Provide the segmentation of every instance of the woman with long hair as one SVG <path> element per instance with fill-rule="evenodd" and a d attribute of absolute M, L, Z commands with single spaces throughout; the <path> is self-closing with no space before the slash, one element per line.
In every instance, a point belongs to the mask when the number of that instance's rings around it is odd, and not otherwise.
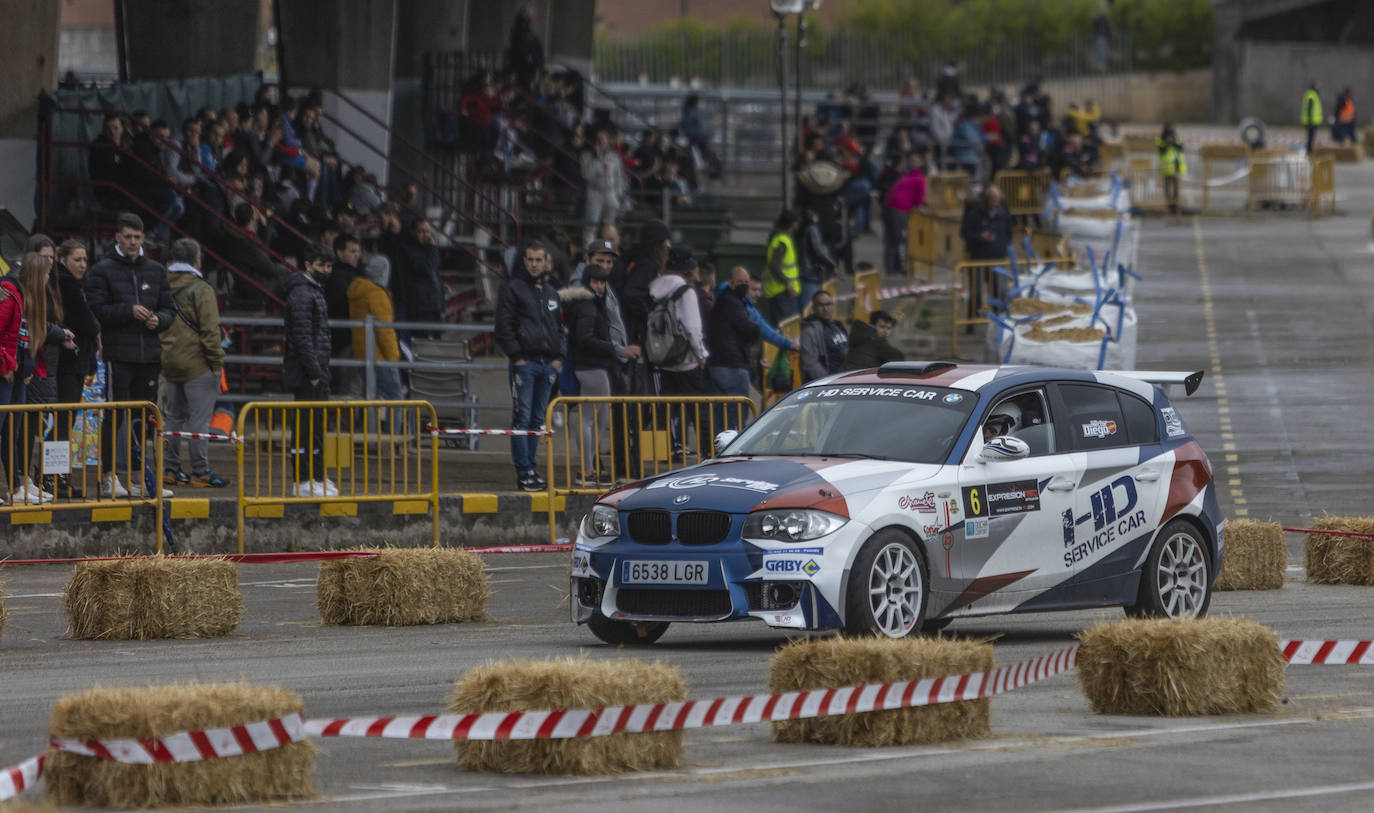
<path fill-rule="evenodd" d="M 33 374 L 27 383 L 25 401 L 29 404 L 52 404 L 58 400 L 56 385 L 62 349 L 75 349 L 73 333 L 63 327 L 64 315 L 57 277 L 53 272 L 56 261 L 43 255 L 44 262 L 32 268 L 26 266 L 20 269 L 20 279 L 25 301 L 25 321 L 29 328 L 30 354 L 33 361 Z M 59 420 L 70 420 L 70 413 L 57 414 L 32 412 L 26 415 L 27 433 L 25 437 L 30 457 L 30 469 L 37 469 L 41 481 L 41 459 L 42 441 L 46 438 L 50 419 L 54 430 Z M 14 500 L 23 499 L 33 504 L 52 500 L 53 495 L 39 487 L 26 469 L 13 495 Z"/>
<path fill-rule="evenodd" d="M 88 267 L 88 252 L 84 242 L 70 238 L 57 247 L 57 260 L 50 278 L 57 285 L 62 316 L 61 324 L 74 334 L 74 347 L 63 346 L 59 352 L 55 379 L 56 403 L 79 403 L 82 399 L 86 378 L 96 372 L 100 327 L 86 300 L 83 281 Z M 68 441 L 76 413 L 57 413 L 56 438 Z M 66 476 L 58 476 L 59 494 L 78 498 L 82 495 L 81 488 Z M 73 454 L 72 467 L 80 467 L 83 461 Z"/>

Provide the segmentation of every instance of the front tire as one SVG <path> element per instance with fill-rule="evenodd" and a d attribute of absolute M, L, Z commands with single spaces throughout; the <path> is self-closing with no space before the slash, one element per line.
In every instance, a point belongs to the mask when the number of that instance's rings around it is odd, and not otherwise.
<path fill-rule="evenodd" d="M 588 620 L 587 625 L 595 636 L 605 643 L 617 646 L 644 646 L 653 644 L 666 633 L 670 622 L 637 622 L 613 620 L 597 615 Z"/>
<path fill-rule="evenodd" d="M 1212 585 L 1207 545 L 1195 527 L 1183 520 L 1173 520 L 1159 534 L 1145 563 L 1136 603 L 1125 608 L 1127 614 L 1134 617 L 1197 618 L 1205 616 L 1210 603 Z"/>
<path fill-rule="evenodd" d="M 927 569 L 924 555 L 920 547 L 906 535 L 896 530 L 886 530 L 872 536 L 860 551 L 850 572 L 846 594 L 845 632 L 850 635 L 876 634 L 890 638 L 904 638 L 922 629 L 927 601 Z"/>

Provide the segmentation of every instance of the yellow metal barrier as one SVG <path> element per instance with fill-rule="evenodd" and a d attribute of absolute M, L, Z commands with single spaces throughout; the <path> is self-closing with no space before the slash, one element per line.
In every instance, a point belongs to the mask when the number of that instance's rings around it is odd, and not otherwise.
<path fill-rule="evenodd" d="M 0 405 L 0 468 L 6 480 L 0 485 L 4 498 L 0 513 L 10 514 L 11 525 L 49 522 L 53 511 L 90 510 L 92 521 L 129 520 L 134 506 L 154 508 L 158 553 L 162 551 L 164 502 L 162 496 L 163 445 L 157 432 L 164 422 L 155 403 L 136 402 Z M 150 442 L 154 448 L 154 487 L 148 491 L 139 450 L 148 448 Z M 102 483 L 112 475 L 130 492 L 121 498 L 112 484 L 110 495 L 101 495 Z"/>
<path fill-rule="evenodd" d="M 1117 171 L 1126 167 L 1128 150 L 1123 142 L 1103 142 L 1098 149 L 1099 158 L 1105 171 Z"/>
<path fill-rule="evenodd" d="M 1211 195 L 1214 181 L 1221 177 L 1234 173 L 1239 165 L 1248 165 L 1251 151 L 1248 145 L 1238 142 L 1233 144 L 1215 144 L 1203 145 L 1199 151 L 1202 169 L 1201 209 L 1205 212 L 1211 211 Z"/>
<path fill-rule="evenodd" d="M 946 216 L 960 217 L 970 193 L 971 181 L 969 174 L 965 172 L 953 172 L 936 174 L 928 177 L 924 208 L 931 213 Z"/>
<path fill-rule="evenodd" d="M 1327 157 L 1315 159 L 1312 164 L 1311 182 L 1310 207 L 1315 217 L 1324 214 L 1334 214 L 1335 208 L 1334 159 Z"/>
<path fill-rule="evenodd" d="M 556 540 L 556 517 L 558 497 L 577 494 L 598 495 L 610 489 L 616 477 L 635 480 L 683 468 L 714 456 L 714 438 L 721 430 L 742 428 L 757 416 L 759 406 L 748 396 L 582 396 L 555 398 L 546 412 L 546 426 L 557 426 L 556 414 L 562 418 L 563 431 L 551 436 L 547 457 L 548 509 L 550 541 Z M 609 465 L 602 465 L 602 433 L 609 433 Z"/>
<path fill-rule="evenodd" d="M 1000 297 L 1002 292 L 1010 287 L 1010 283 L 999 278 L 993 269 L 1010 267 L 1009 259 L 964 262 L 955 267 L 953 279 L 955 285 L 963 284 L 963 292 L 968 301 L 966 308 L 967 316 L 960 317 L 960 295 L 951 296 L 952 347 L 951 354 L 953 358 L 959 358 L 958 339 L 960 328 L 989 324 L 985 296 L 992 295 Z M 1065 267 L 1072 267 L 1075 263 L 1073 257 L 1041 257 L 1038 263 L 1051 263 Z M 1017 263 L 1022 264 L 1028 261 L 1017 255 Z"/>
<path fill-rule="evenodd" d="M 1144 168 L 1133 167 L 1120 174 L 1129 184 L 1131 206 L 1143 212 L 1167 212 L 1169 208 L 1162 175 L 1157 167 L 1152 166 Z"/>
<path fill-rule="evenodd" d="M 871 313 L 881 308 L 880 292 L 882 279 L 881 272 L 877 269 L 856 272 L 854 279 L 854 303 L 851 312 L 851 320 L 867 322 L 870 317 Z"/>
<path fill-rule="evenodd" d="M 964 244 L 960 233 L 961 219 L 941 216 L 914 210 L 909 216 L 908 243 L 908 276 L 915 276 L 920 268 L 925 267 L 930 282 L 935 283 L 938 268 L 952 268 L 964 259 Z"/>
<path fill-rule="evenodd" d="M 438 435 L 429 429 L 439 423 L 433 405 L 425 400 L 378 401 L 252 402 L 243 405 L 236 422 L 243 439 L 237 449 L 237 498 L 236 513 L 238 552 L 244 551 L 245 517 L 279 515 L 285 504 L 320 504 L 322 515 L 356 515 L 358 502 L 395 502 L 395 514 L 431 513 L 433 544 L 439 546 Z M 383 417 L 389 421 L 386 433 L 379 430 Z"/>
<path fill-rule="evenodd" d="M 1274 205 L 1312 207 L 1314 188 L 1313 180 L 1315 163 L 1290 151 L 1267 151 L 1257 151 L 1251 163 L 1246 208 L 1251 213 L 1258 206 Z"/>
<path fill-rule="evenodd" d="M 1048 192 L 1052 176 L 1048 173 L 1037 173 L 1015 170 L 1008 170 L 996 173 L 993 183 L 1000 188 L 1009 211 L 1013 216 L 1038 215 L 1043 211 L 1044 196 Z"/>

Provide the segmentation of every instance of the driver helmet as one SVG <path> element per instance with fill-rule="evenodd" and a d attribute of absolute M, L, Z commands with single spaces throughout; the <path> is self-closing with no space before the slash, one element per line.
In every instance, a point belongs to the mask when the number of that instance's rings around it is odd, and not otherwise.
<path fill-rule="evenodd" d="M 992 414 L 985 420 L 984 427 L 993 430 L 993 436 L 1004 436 L 1009 434 L 1018 427 L 1022 411 L 1014 403 L 1008 402 L 997 406 Z"/>

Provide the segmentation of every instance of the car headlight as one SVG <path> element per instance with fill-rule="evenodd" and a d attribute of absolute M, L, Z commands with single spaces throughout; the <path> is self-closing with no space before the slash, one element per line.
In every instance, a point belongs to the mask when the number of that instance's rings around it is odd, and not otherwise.
<path fill-rule="evenodd" d="M 616 537 L 620 535 L 620 527 L 618 511 L 614 506 L 596 504 L 584 520 L 584 535 L 597 538 L 606 537 Z"/>
<path fill-rule="evenodd" d="M 781 509 L 760 511 L 750 514 L 744 522 L 742 535 L 746 538 L 778 540 L 788 542 L 800 542 L 812 540 L 827 535 L 841 528 L 848 520 L 832 513 L 811 509 Z"/>

